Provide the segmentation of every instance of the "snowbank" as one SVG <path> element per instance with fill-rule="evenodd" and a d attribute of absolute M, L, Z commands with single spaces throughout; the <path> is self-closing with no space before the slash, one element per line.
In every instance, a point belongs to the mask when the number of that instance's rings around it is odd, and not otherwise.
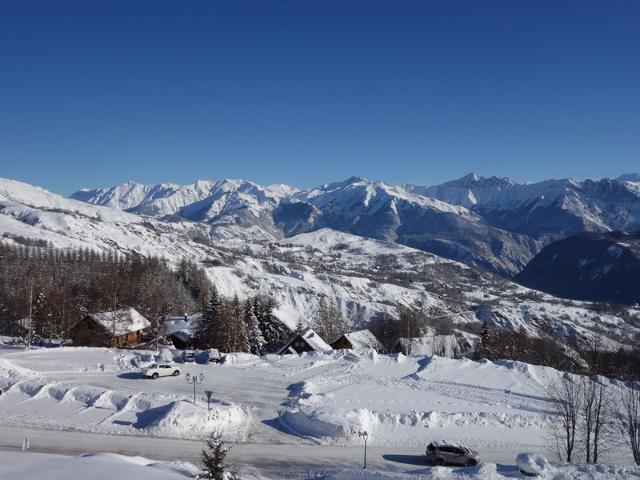
<path fill-rule="evenodd" d="M 209 410 L 205 407 L 198 406 L 188 401 L 180 400 L 140 412 L 138 419 L 137 428 L 143 428 L 149 434 L 160 436 L 173 436 L 177 435 L 190 437 L 194 435 L 205 436 L 214 431 L 222 432 L 226 437 L 245 429 L 248 415 L 243 408 L 231 403 L 219 401 L 212 402 Z"/>
<path fill-rule="evenodd" d="M 104 389 L 96 386 L 60 383 L 40 383 L 34 380 L 15 382 L 0 398 L 1 413 L 0 420 L 11 421 L 21 418 L 34 424 L 74 428 L 78 430 L 123 434 L 139 434 L 177 438 L 202 438 L 212 431 L 220 431 L 230 439 L 241 440 L 245 438 L 250 416 L 247 409 L 233 403 L 214 399 L 209 411 L 204 403 L 200 405 L 166 394 Z"/>
<path fill-rule="evenodd" d="M 409 480 L 413 479 L 428 480 L 506 480 L 516 478 L 523 478 L 516 467 L 492 464 L 483 464 L 477 467 L 461 468 L 437 467 L 414 471 L 410 473 L 385 472 L 368 469 L 360 470 L 323 471 L 321 477 L 325 480 Z M 563 465 L 549 470 L 545 470 L 545 474 L 539 478 L 546 480 L 628 480 L 640 476 L 640 467 L 620 467 L 604 465 Z M 308 472 L 308 478 L 321 478 L 313 476 L 313 472 Z"/>
<path fill-rule="evenodd" d="M 72 478 L 79 478 L 97 480 L 111 480 L 115 478 L 134 478 L 138 480 L 183 480 L 187 478 L 195 478 L 198 472 L 198 468 L 190 463 L 182 462 L 164 462 L 152 460 L 141 457 L 131 457 L 110 453 L 87 454 L 76 457 L 25 452 L 17 454 L 13 452 L 0 452 L 0 478 L 18 478 L 22 480 L 39 480 L 45 477 L 49 480 L 68 480 Z"/>

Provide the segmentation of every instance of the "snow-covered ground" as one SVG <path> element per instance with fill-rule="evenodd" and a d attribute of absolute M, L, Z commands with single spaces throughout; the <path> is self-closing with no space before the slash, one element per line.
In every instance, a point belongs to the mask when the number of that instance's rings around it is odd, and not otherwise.
<path fill-rule="evenodd" d="M 157 461 L 138 456 L 128 456 L 110 453 L 91 453 L 78 456 L 71 456 L 26 452 L 17 453 L 0 451 L 0 478 L 28 480 L 41 480 L 44 476 L 51 480 L 67 480 L 71 478 L 98 480 L 109 480 L 117 478 L 135 478 L 139 480 L 183 480 L 196 477 L 199 471 L 198 467 L 192 463 L 180 461 Z M 479 466 L 466 468 L 424 467 L 405 472 L 393 472 L 374 469 L 343 468 L 332 466 L 321 469 L 281 470 L 275 473 L 248 467 L 234 469 L 235 480 L 319 479 L 326 480 L 498 480 L 518 478 L 526 478 L 515 465 L 486 463 Z M 640 477 L 640 468 L 604 465 L 551 465 L 547 463 L 539 478 L 546 480 L 628 480 Z"/>
<path fill-rule="evenodd" d="M 77 457 L 36 453 L 22 453 L 4 452 L 0 451 L 0 479 L 11 479 L 32 480 L 46 478 L 50 480 L 68 480 L 72 478 L 98 480 L 110 480 L 120 478 L 134 478 L 138 480 L 182 480 L 195 477 L 198 472 L 198 468 L 191 464 L 183 462 L 162 462 L 151 460 L 141 457 L 133 457 L 109 453 L 85 454 Z"/>
<path fill-rule="evenodd" d="M 176 352 L 165 350 L 154 356 L 153 352 L 71 347 L 23 349 L 5 346 L 0 351 L 0 448 L 19 449 L 24 438 L 28 438 L 34 452 L 79 454 L 98 451 L 109 451 L 145 457 L 198 463 L 201 440 L 213 430 L 221 431 L 232 444 L 231 464 L 247 479 L 297 478 L 350 479 L 458 478 L 495 479 L 520 477 L 514 466 L 516 455 L 524 450 L 548 455 L 547 426 L 555 419 L 545 398 L 545 385 L 561 374 L 554 369 L 507 361 L 481 362 L 434 357 L 377 354 L 373 351 L 257 357 L 246 354 L 228 355 L 226 364 L 181 364 L 183 373 L 204 374 L 204 382 L 197 387 L 197 399 L 193 404 L 193 386 L 185 381 L 184 375 L 151 380 L 142 378 L 138 370 L 156 359 L 172 359 Z M 101 462 L 111 462 L 118 471 L 145 469 L 138 478 L 177 478 L 190 472 L 191 467 L 116 456 L 67 457 L 20 454 L 20 460 L 0 468 L 0 478 L 38 478 L 36 471 L 91 468 Z M 428 468 L 423 454 L 425 445 L 436 438 L 465 443 L 479 450 L 484 464 L 472 469 Z M 640 478 L 640 470 L 619 467 L 556 467 L 549 470 L 548 479 Z M 357 432 L 368 431 L 370 468 L 365 475 L 358 467 L 362 453 L 362 441 Z M 604 460 L 628 465 L 631 456 L 619 449 Z M 213 391 L 210 411 L 203 390 Z"/>
<path fill-rule="evenodd" d="M 28 350 L 0 348 L 0 424 L 106 433 L 192 439 L 200 439 L 212 430 L 222 431 L 229 440 L 274 443 L 341 445 L 361 445 L 358 432 L 368 430 L 370 446 L 404 446 L 422 449 L 430 440 L 443 438 L 473 444 L 476 448 L 544 451 L 547 445 L 547 427 L 553 419 L 545 394 L 545 386 L 560 374 L 554 369 L 509 361 L 481 362 L 434 357 L 408 357 L 401 354 L 380 355 L 372 351 L 358 353 L 339 351 L 331 353 L 257 357 L 246 354 L 228 355 L 224 365 L 181 364 L 183 374 L 204 374 L 204 383 L 197 386 L 197 404 L 193 404 L 193 386 L 185 381 L 184 375 L 153 380 L 143 378 L 138 368 L 154 361 L 153 353 L 109 349 L 63 347 Z M 204 394 L 205 389 L 213 392 L 209 411 Z M 173 353 L 165 349 L 158 357 L 169 358 Z"/>

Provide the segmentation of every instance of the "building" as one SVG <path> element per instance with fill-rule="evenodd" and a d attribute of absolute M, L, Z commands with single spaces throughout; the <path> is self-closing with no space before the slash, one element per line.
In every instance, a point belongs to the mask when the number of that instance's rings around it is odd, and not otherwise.
<path fill-rule="evenodd" d="M 2 334 L 5 335 L 15 337 L 23 337 L 28 335 L 31 330 L 32 326 L 32 321 L 28 316 L 19 320 L 9 321 L 4 324 L 2 330 Z"/>
<path fill-rule="evenodd" d="M 368 350 L 372 349 L 378 351 L 380 347 L 379 341 L 371 331 L 365 329 L 358 331 L 349 333 L 342 335 L 333 341 L 330 345 L 333 349 L 339 350 L 339 349 L 362 350 Z"/>
<path fill-rule="evenodd" d="M 133 308 L 115 311 L 88 314 L 70 329 L 69 336 L 75 346 L 115 347 L 134 347 L 142 344 L 142 334 L 144 330 L 150 327 L 150 322 Z"/>
<path fill-rule="evenodd" d="M 192 348 L 194 345 L 194 335 L 192 331 L 186 330 L 179 330 L 169 334 L 164 337 L 171 342 L 176 349 L 182 350 Z"/>
<path fill-rule="evenodd" d="M 198 313 L 193 315 L 173 316 L 167 316 L 162 323 L 161 336 L 172 342 L 175 347 L 179 349 L 183 349 L 192 348 L 194 344 L 194 337 L 202 318 L 202 314 Z"/>
<path fill-rule="evenodd" d="M 306 328 L 300 333 L 298 333 L 287 342 L 277 353 L 278 355 L 300 353 L 313 351 L 321 353 L 328 353 L 333 350 L 319 335 L 310 328 Z"/>

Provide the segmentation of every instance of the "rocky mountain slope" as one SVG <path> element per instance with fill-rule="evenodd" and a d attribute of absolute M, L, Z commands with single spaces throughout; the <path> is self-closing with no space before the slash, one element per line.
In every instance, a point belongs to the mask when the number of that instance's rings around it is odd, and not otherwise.
<path fill-rule="evenodd" d="M 328 300 L 334 302 L 353 326 L 365 325 L 378 312 L 396 313 L 399 305 L 422 309 L 431 316 L 448 319 L 462 326 L 470 322 L 487 321 L 502 328 L 513 329 L 523 328 L 532 334 L 552 333 L 568 343 L 585 342 L 594 337 L 604 335 L 612 348 L 629 341 L 638 331 L 640 311 L 631 309 L 604 312 L 598 304 L 562 300 L 525 288 L 485 271 L 387 240 L 377 240 L 324 228 L 286 238 L 266 240 L 243 236 L 247 229 L 231 221 L 222 226 L 226 238 L 217 238 L 218 225 L 173 217 L 169 220 L 139 215 L 69 199 L 23 183 L 0 179 L 0 240 L 9 244 L 39 246 L 46 242 L 57 248 L 88 248 L 100 251 L 136 252 L 163 257 L 173 263 L 185 258 L 200 262 L 223 295 L 244 297 L 258 293 L 271 295 L 279 304 L 277 314 L 282 321 L 293 327 L 299 321 L 310 323 L 321 302 Z M 305 193 L 308 201 L 287 198 L 287 204 L 311 205 L 311 212 L 330 212 L 336 190 L 342 194 L 344 187 L 334 187 Z M 402 212 L 401 192 L 380 192 L 374 188 L 352 187 L 357 193 L 353 206 L 367 204 L 373 211 L 377 204 L 376 195 L 393 196 L 397 209 Z M 432 200 L 409 197 L 410 203 L 437 207 L 441 211 L 448 207 Z M 364 192 L 373 194 L 368 198 L 356 197 Z M 474 216 L 463 209 L 461 215 Z M 281 199 L 274 212 L 284 204 Z"/>
<path fill-rule="evenodd" d="M 640 232 L 630 233 L 609 232 L 605 233 L 584 233 L 575 235 L 548 245 L 539 253 L 515 279 L 520 283 L 531 288 L 567 298 L 581 299 L 630 304 L 640 303 Z"/>

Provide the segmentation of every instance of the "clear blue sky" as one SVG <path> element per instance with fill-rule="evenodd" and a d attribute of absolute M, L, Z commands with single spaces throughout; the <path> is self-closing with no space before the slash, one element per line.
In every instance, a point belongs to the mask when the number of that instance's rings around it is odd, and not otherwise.
<path fill-rule="evenodd" d="M 261 183 L 282 182 L 305 187 L 356 175 L 393 182 L 435 183 L 471 172 L 533 181 L 551 177 L 600 177 L 640 170 L 640 0 L 373 1 L 325 0 L 268 1 L 57 0 L 0 2 L 0 176 L 20 179 L 66 194 L 84 186 L 104 186 L 131 179 L 147 183 L 166 181 L 185 183 L 200 178 L 247 178 Z"/>

